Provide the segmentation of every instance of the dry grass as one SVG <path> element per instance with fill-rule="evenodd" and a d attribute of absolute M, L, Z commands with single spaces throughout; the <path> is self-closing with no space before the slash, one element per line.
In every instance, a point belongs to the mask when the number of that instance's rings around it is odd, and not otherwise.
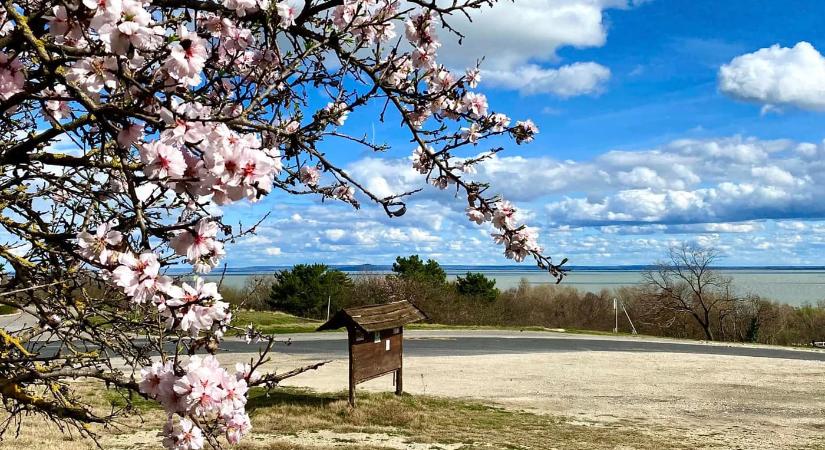
<path fill-rule="evenodd" d="M 238 448 L 242 450 L 266 450 L 345 449 L 374 450 L 391 448 L 512 449 L 551 449 L 637 448 L 641 449 L 680 448 L 677 441 L 633 431 L 630 427 L 594 427 L 568 423 L 564 418 L 511 411 L 472 402 L 422 396 L 359 393 L 359 405 L 354 409 L 349 407 L 343 394 L 322 394 L 298 389 L 284 389 L 269 393 L 254 391 L 248 406 L 255 429 Z M 162 425 L 163 413 L 148 403 L 138 403 L 131 414 L 120 419 L 118 425 L 109 429 L 94 429 L 100 436 L 99 444 L 106 449 L 159 449 L 160 445 L 156 434 Z M 95 448 L 94 443 L 74 433 L 64 434 L 56 426 L 36 417 L 25 417 L 17 437 L 11 431 L 0 444 L 4 450 L 45 449 L 78 450 Z M 121 405 L 120 398 L 86 388 L 90 402 L 101 408 Z M 370 438 L 378 436 L 386 440 L 376 441 Z M 374 442 L 387 442 L 377 446 Z"/>
<path fill-rule="evenodd" d="M 348 406 L 343 394 L 317 394 L 305 391 L 284 391 L 269 397 L 255 396 L 251 403 L 253 419 L 259 429 L 264 428 L 285 434 L 307 431 L 330 430 L 343 433 L 354 432 L 401 434 L 411 441 L 448 444 L 461 444 L 461 449 L 488 448 L 504 449 L 537 448 L 550 448 L 583 449 L 624 447 L 631 448 L 679 448 L 677 442 L 636 432 L 621 426 L 597 428 L 569 423 L 563 418 L 508 410 L 468 401 L 421 396 L 359 393 L 358 407 L 353 409 Z"/>

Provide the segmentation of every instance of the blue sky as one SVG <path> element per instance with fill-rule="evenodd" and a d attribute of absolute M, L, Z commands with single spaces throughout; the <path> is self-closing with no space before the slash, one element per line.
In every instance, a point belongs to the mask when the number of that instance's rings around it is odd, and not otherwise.
<path fill-rule="evenodd" d="M 481 91 L 488 95 L 492 109 L 517 118 L 532 118 L 542 132 L 529 146 L 509 145 L 499 158 L 482 166 L 477 176 L 524 209 L 524 221 L 541 229 L 541 242 L 550 256 L 569 258 L 573 265 L 647 264 L 657 260 L 672 243 L 691 241 L 720 248 L 728 265 L 825 265 L 825 149 L 822 122 L 825 115 L 825 37 L 822 31 L 825 1 L 658 0 L 629 2 L 624 0 L 519 0 L 483 11 L 472 26 L 458 20 L 457 26 L 468 34 L 463 49 L 447 41 L 439 53 L 442 62 L 458 69 L 486 55 Z M 509 264 L 489 238 L 490 230 L 466 221 L 461 200 L 429 188 L 410 204 L 407 216 L 387 219 L 381 210 L 365 202 L 363 210 L 276 194 L 256 205 L 224 208 L 229 222 L 250 222 L 271 210 L 258 235 L 228 245 L 230 266 L 307 262 L 388 264 L 396 255 L 416 253 L 450 264 Z M 385 155 L 370 155 L 357 148 L 339 147 L 324 149 L 380 193 L 398 192 L 421 181 L 410 168 L 412 146 L 395 121 L 380 125 L 371 113 L 353 114 L 344 128 L 348 133 L 370 135 L 393 146 Z"/>

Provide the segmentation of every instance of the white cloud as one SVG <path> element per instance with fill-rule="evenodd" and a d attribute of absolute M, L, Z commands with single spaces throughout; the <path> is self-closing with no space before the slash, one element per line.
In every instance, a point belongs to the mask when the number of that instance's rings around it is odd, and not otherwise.
<path fill-rule="evenodd" d="M 269 247 L 265 249 L 265 254 L 271 256 L 277 256 L 282 254 L 281 248 L 277 247 Z"/>
<path fill-rule="evenodd" d="M 763 140 L 734 136 L 729 138 L 676 140 L 657 148 L 630 151 L 624 150 L 610 151 L 588 161 L 560 161 L 547 157 L 497 156 L 479 165 L 473 179 L 490 184 L 492 193 L 517 202 L 524 211 L 531 211 L 530 222 L 540 224 L 586 226 L 645 224 L 662 224 L 666 225 L 737 222 L 765 219 L 806 219 L 825 218 L 825 203 L 815 201 L 825 189 L 825 144 L 799 143 L 787 140 Z M 407 159 L 387 160 L 368 159 L 361 169 L 360 162 L 352 163 L 351 173 L 363 172 L 370 185 L 380 186 L 388 193 L 398 193 L 411 189 L 419 182 Z M 422 197 L 438 202 L 460 215 L 464 207 L 451 196 L 429 187 Z M 730 232 L 731 227 L 712 230 L 708 225 L 704 231 Z"/>
<path fill-rule="evenodd" d="M 604 91 L 604 86 L 609 79 L 611 74 L 608 68 L 593 62 L 579 62 L 554 69 L 547 69 L 534 64 L 523 65 L 511 70 L 484 70 L 483 75 L 484 80 L 492 86 L 497 86 L 517 90 L 524 94 L 550 93 L 563 98 L 589 94 L 597 94 Z"/>
<path fill-rule="evenodd" d="M 592 226 L 615 224 L 684 224 L 733 222 L 763 219 L 811 219 L 825 217 L 825 207 L 815 200 L 825 187 L 825 165 L 812 157 L 823 150 L 821 145 L 814 154 L 795 152 L 792 142 L 777 148 L 773 143 L 735 138 L 701 142 L 681 142 L 668 145 L 669 153 L 657 150 L 605 155 L 598 160 L 612 162 L 614 167 L 602 166 L 616 181 L 600 186 L 590 185 L 588 195 L 549 201 L 546 205 L 549 222 L 557 224 Z M 702 173 L 704 177 L 702 184 L 696 179 L 674 181 L 661 165 L 678 161 L 686 173 Z M 647 164 L 628 171 L 616 171 L 622 163 L 643 161 Z M 730 228 L 721 227 L 715 230 L 705 226 L 706 231 L 729 232 Z M 727 148 L 733 151 L 726 154 L 718 153 L 718 148 Z"/>
<path fill-rule="evenodd" d="M 607 38 L 607 25 L 603 14 L 606 9 L 632 7 L 643 2 L 630 0 L 519 0 L 515 2 L 496 2 L 493 7 L 484 7 L 472 13 L 472 23 L 464 17 L 451 17 L 448 22 L 465 36 L 460 44 L 454 36 L 442 36 L 443 46 L 439 51 L 440 59 L 450 67 L 461 68 L 474 66 L 476 61 L 484 57 L 483 68 L 488 71 L 485 78 L 500 86 L 519 90 L 527 94 L 550 93 L 565 97 L 598 92 L 611 73 L 608 69 L 591 62 L 571 64 L 555 69 L 545 65 L 558 63 L 557 50 L 562 47 L 587 48 L 604 46 Z M 527 76 L 519 83 L 519 76 Z"/>
<path fill-rule="evenodd" d="M 340 240 L 347 234 L 346 230 L 338 228 L 331 229 L 325 230 L 324 229 L 323 233 L 327 239 L 334 242 Z"/>
<path fill-rule="evenodd" d="M 778 44 L 736 57 L 729 63 L 719 69 L 719 89 L 724 93 L 738 99 L 766 104 L 767 108 L 763 108 L 763 114 L 783 105 L 790 105 L 805 109 L 818 110 L 825 110 L 825 58 L 810 43 L 802 41 L 791 48 L 781 47 Z"/>

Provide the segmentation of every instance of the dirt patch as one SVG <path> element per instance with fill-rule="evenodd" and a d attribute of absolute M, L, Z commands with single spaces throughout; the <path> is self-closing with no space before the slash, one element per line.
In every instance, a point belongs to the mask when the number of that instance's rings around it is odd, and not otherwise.
<path fill-rule="evenodd" d="M 279 441 L 308 447 L 335 448 L 343 448 L 355 445 L 378 447 L 382 449 L 403 450 L 459 450 L 464 444 L 414 443 L 403 437 L 382 433 L 365 433 L 355 432 L 345 433 L 323 430 L 315 432 L 302 432 L 295 435 L 276 435 L 256 434 L 253 439 L 264 441 Z"/>
<path fill-rule="evenodd" d="M 696 448 L 799 448 L 821 446 L 825 419 L 825 363 L 811 361 L 673 353 L 605 352 L 569 352 L 561 353 L 452 357 L 409 357 L 405 359 L 405 390 L 410 393 L 487 400 L 508 408 L 566 417 L 570 423 L 598 427 L 610 426 L 630 427 L 654 435 L 681 440 Z M 346 360 L 337 360 L 317 371 L 290 379 L 286 384 L 331 392 L 346 389 Z M 388 391 L 393 388 L 390 376 L 359 385 L 359 390 Z M 293 358 L 278 365 L 285 368 L 310 360 Z"/>

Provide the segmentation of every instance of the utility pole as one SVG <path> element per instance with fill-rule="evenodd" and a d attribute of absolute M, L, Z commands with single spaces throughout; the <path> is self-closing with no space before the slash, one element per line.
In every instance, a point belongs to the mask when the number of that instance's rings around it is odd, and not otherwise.
<path fill-rule="evenodd" d="M 633 323 L 623 303 L 622 304 L 622 308 L 631 326 L 632 330 L 632 334 L 634 335 L 638 334 L 634 324 Z"/>
<path fill-rule="evenodd" d="M 614 313 L 615 319 L 614 334 L 618 334 L 618 306 L 619 302 L 617 298 L 614 298 L 613 301 Z M 622 308 L 625 315 L 628 321 L 631 326 L 633 336 L 637 334 L 637 331 L 623 303 L 621 303 Z"/>
<path fill-rule="evenodd" d="M 327 316 L 327 320 L 328 322 L 330 317 L 331 299 L 331 295 L 328 295 L 328 301 Z"/>

